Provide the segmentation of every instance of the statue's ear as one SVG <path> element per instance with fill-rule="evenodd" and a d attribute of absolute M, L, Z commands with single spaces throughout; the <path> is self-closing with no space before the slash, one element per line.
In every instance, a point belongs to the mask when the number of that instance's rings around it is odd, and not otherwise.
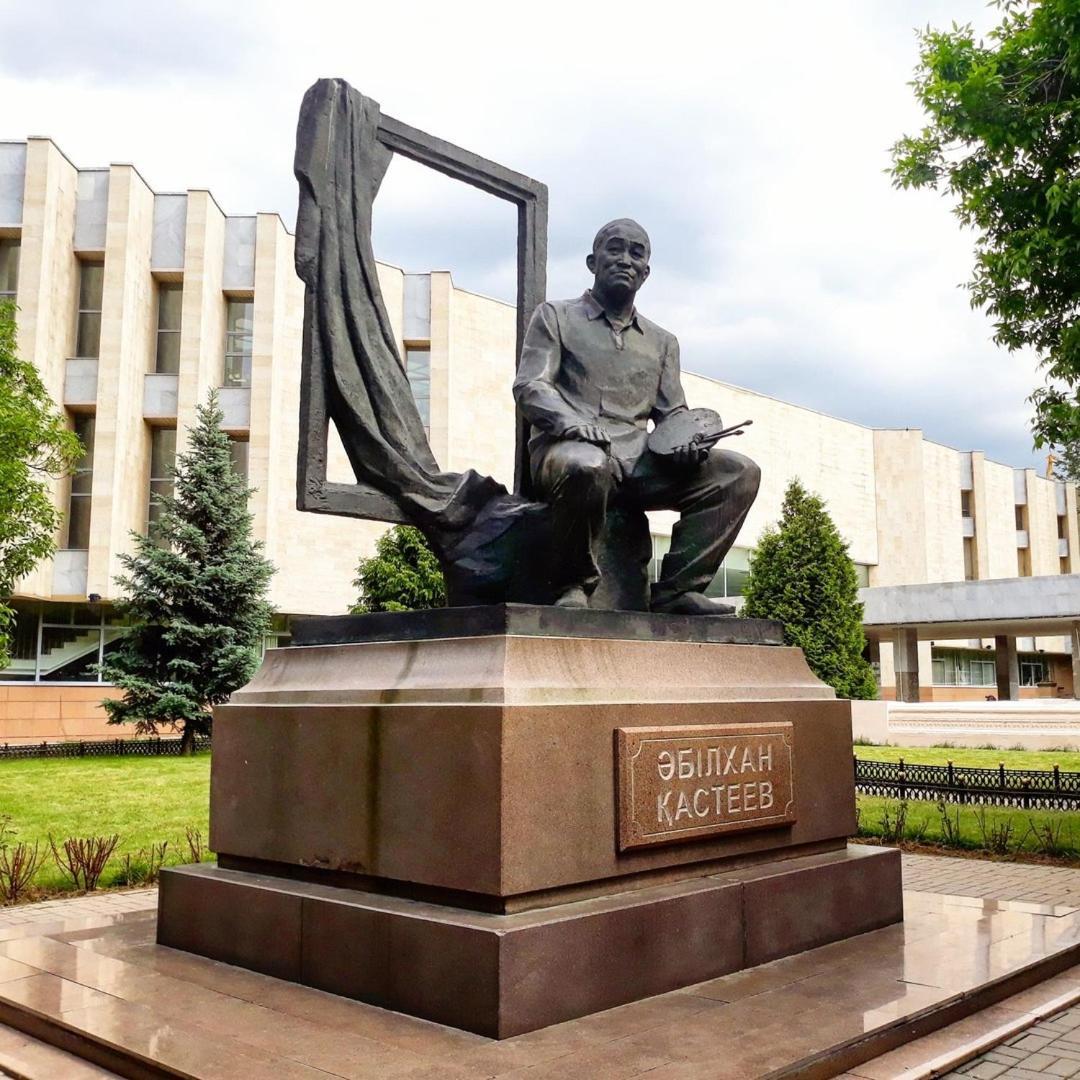
<path fill-rule="evenodd" d="M 596 274 L 596 261 L 594 253 L 590 253 L 586 259 L 586 265 L 590 273 Z"/>
<path fill-rule="evenodd" d="M 641 275 L 641 279 L 642 285 L 648 277 L 651 272 L 651 266 L 647 264 L 644 268 Z"/>

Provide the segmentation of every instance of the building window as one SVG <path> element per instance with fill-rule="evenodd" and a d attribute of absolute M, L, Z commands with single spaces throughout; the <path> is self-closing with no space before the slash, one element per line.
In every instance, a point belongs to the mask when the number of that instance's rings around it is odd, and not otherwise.
<path fill-rule="evenodd" d="M 67 549 L 85 550 L 89 548 L 94 450 L 96 419 L 94 415 L 80 414 L 74 417 L 74 432 L 82 444 L 83 453 L 71 475 L 67 522 Z"/>
<path fill-rule="evenodd" d="M 1030 548 L 1017 548 L 1017 568 L 1018 576 L 1025 577 L 1032 575 Z"/>
<path fill-rule="evenodd" d="M 253 330 L 253 301 L 229 299 L 227 303 L 224 377 L 222 385 L 226 387 L 250 387 L 251 381 Z"/>
<path fill-rule="evenodd" d="M 706 590 L 706 595 L 710 597 L 738 597 L 743 595 L 749 573 L 750 549 L 740 548 L 730 549 L 716 575 Z"/>
<path fill-rule="evenodd" d="M 968 652 L 957 650 L 934 649 L 932 655 L 932 677 L 934 686 L 960 686 L 991 687 L 996 685 L 996 671 L 994 659 L 986 657 L 984 653 Z"/>
<path fill-rule="evenodd" d="M 237 474 L 246 480 L 248 476 L 249 442 L 247 437 L 229 436 L 232 463 Z"/>
<path fill-rule="evenodd" d="M 158 288 L 158 313 L 155 362 L 154 371 L 160 374 L 175 374 L 179 372 L 182 295 L 182 285 L 177 283 L 161 283 Z"/>
<path fill-rule="evenodd" d="M 1071 573 L 1070 560 L 1068 556 L 1061 556 L 1059 559 L 1059 570 L 1060 574 L 1067 574 Z"/>
<path fill-rule="evenodd" d="M 406 346 L 406 373 L 421 420 L 426 433 L 430 433 L 430 346 L 414 347 Z"/>
<path fill-rule="evenodd" d="M 961 493 L 961 516 L 964 518 L 972 518 L 972 492 L 969 490 L 963 490 Z"/>
<path fill-rule="evenodd" d="M 1030 687 L 1037 686 L 1041 683 L 1048 683 L 1050 679 L 1048 663 L 1042 658 L 1020 658 L 1019 667 L 1020 685 Z"/>
<path fill-rule="evenodd" d="M 965 580 L 971 581 L 977 579 L 977 562 L 973 538 L 966 536 L 963 540 L 963 550 L 964 570 Z"/>
<path fill-rule="evenodd" d="M 648 570 L 650 583 L 654 583 L 659 580 L 661 564 L 664 556 L 670 550 L 671 536 L 654 534 L 651 537 L 652 547 L 652 553 Z"/>
<path fill-rule="evenodd" d="M 0 673 L 0 682 L 102 683 L 95 668 L 117 644 L 124 631 L 122 626 L 110 623 L 100 605 L 74 604 L 16 604 L 14 633 L 11 644 L 12 663 Z"/>
<path fill-rule="evenodd" d="M 20 247 L 20 240 L 16 238 L 0 238 L 0 301 L 16 299 L 17 291 Z"/>
<path fill-rule="evenodd" d="M 1068 534 L 1067 531 L 1067 519 L 1066 515 L 1057 515 L 1057 535 L 1059 539 L 1066 539 Z"/>
<path fill-rule="evenodd" d="M 1027 529 L 1026 516 L 1026 505 L 1017 505 L 1015 508 L 1015 527 L 1017 531 L 1024 531 Z"/>
<path fill-rule="evenodd" d="M 151 459 L 147 518 L 148 526 L 159 520 L 161 513 L 160 497 L 173 494 L 176 447 L 176 430 L 169 428 L 153 428 L 151 432 Z"/>
<path fill-rule="evenodd" d="M 95 358 L 99 357 L 104 265 L 100 263 L 91 263 L 83 262 L 80 268 L 80 279 L 76 353 L 78 358 Z"/>

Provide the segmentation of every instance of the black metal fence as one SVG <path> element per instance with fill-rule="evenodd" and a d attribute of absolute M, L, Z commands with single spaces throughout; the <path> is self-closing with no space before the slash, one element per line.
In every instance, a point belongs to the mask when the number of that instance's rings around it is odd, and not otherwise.
<path fill-rule="evenodd" d="M 181 737 L 156 737 L 144 739 L 114 739 L 75 741 L 33 744 L 0 744 L 0 759 L 105 757 L 103 756 L 180 756 Z M 209 750 L 212 742 L 208 736 L 197 736 L 193 747 L 197 751 Z"/>
<path fill-rule="evenodd" d="M 943 766 L 866 760 L 855 757 L 854 762 L 856 790 L 862 793 L 895 798 L 1050 809 L 1075 809 L 1080 807 L 1080 772 L 1063 772 L 1056 766 L 1051 770 L 1007 769 L 1003 765 L 993 768 L 957 766 L 950 762 Z"/>

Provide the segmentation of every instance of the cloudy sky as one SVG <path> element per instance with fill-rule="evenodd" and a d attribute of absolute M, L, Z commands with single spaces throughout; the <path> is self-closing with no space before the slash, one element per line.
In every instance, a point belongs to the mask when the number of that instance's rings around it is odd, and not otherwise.
<path fill-rule="evenodd" d="M 653 236 L 653 275 L 639 299 L 641 310 L 679 335 L 685 368 L 869 425 L 922 428 L 930 438 L 1016 465 L 1043 464 L 1031 447 L 1026 399 L 1037 379 L 1032 360 L 994 347 L 988 322 L 959 287 L 969 273 L 972 245 L 938 194 L 893 191 L 886 173 L 890 143 L 922 122 L 908 83 L 916 58 L 915 27 L 970 21 L 984 29 L 996 20 L 982 0 L 777 0 L 606 4 L 474 2 L 185 2 L 173 3 L 0 0 L 0 139 L 49 134 L 80 167 L 130 160 L 159 192 L 208 186 L 230 214 L 277 209 L 292 227 L 297 202 L 290 160 L 302 91 L 319 76 L 343 76 L 394 116 L 546 182 L 550 191 L 549 296 L 575 295 L 587 284 L 583 261 L 596 226 L 617 215 L 639 218 Z M 376 253 L 412 271 L 449 267 L 459 286 L 512 301 L 515 228 L 512 208 L 408 163 L 394 162 L 377 205 Z"/>

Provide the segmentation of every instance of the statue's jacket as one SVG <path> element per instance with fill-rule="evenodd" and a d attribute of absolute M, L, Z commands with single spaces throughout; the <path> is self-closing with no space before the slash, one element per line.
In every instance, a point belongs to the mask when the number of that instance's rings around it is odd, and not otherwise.
<path fill-rule="evenodd" d="M 534 467 L 539 455 L 570 426 L 595 423 L 603 428 L 611 442 L 611 452 L 629 471 L 645 451 L 649 419 L 658 422 L 687 407 L 680 380 L 679 347 L 675 336 L 634 311 L 624 328 L 612 323 L 589 291 L 573 300 L 544 302 L 536 309 L 526 333 L 514 388 L 515 400 L 531 426 L 529 448 Z"/>

